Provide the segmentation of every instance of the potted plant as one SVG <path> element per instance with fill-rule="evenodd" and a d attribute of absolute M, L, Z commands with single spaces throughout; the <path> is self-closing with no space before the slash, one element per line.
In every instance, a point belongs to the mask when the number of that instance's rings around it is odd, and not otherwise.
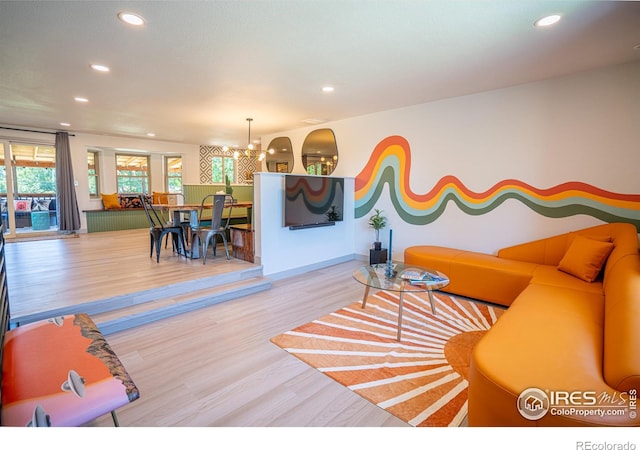
<path fill-rule="evenodd" d="M 331 222 L 339 221 L 340 217 L 339 212 L 336 206 L 337 205 L 332 205 L 326 213 L 327 220 Z"/>
<path fill-rule="evenodd" d="M 374 209 L 375 213 L 369 218 L 369 227 L 375 229 L 375 235 L 374 250 L 381 251 L 381 242 L 379 236 L 380 230 L 384 228 L 386 225 L 387 218 L 382 215 L 382 211 L 378 209 Z"/>
<path fill-rule="evenodd" d="M 227 195 L 232 196 L 233 192 L 233 188 L 231 187 L 231 183 L 228 175 L 225 175 L 225 183 L 226 189 L 225 187 L 226 193 Z"/>

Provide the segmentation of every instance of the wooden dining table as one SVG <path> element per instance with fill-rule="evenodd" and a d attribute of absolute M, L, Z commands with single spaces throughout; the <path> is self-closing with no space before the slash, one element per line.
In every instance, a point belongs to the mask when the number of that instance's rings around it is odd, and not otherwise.
<path fill-rule="evenodd" d="M 168 211 L 174 225 L 182 223 L 182 214 L 189 214 L 189 226 L 191 229 L 199 227 L 199 212 L 201 207 L 212 210 L 213 202 L 203 205 L 200 203 L 190 203 L 179 205 L 175 204 L 153 204 L 152 207 L 159 210 Z M 247 223 L 251 225 L 252 209 L 253 203 L 248 201 L 238 202 L 225 204 L 225 208 L 233 207 L 234 208 L 247 208 Z M 186 255 L 193 259 L 200 259 L 200 248 L 191 241 L 189 249 L 179 249 Z"/>

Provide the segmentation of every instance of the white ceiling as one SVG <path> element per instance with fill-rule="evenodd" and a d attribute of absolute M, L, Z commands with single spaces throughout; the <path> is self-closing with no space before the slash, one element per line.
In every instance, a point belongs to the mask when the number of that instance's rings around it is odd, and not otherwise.
<path fill-rule="evenodd" d="M 305 119 L 337 120 L 441 99 L 505 87 L 614 64 L 640 60 L 640 50 L 633 47 L 640 42 L 640 2 L 507 0 L 499 1 L 335 0 L 133 1 L 0 1 L 0 125 L 62 130 L 59 122 L 69 122 L 71 131 L 144 138 L 152 131 L 158 140 L 200 144 L 247 146 L 248 117 L 252 117 L 251 138 L 306 126 Z M 144 27 L 137 30 L 118 21 L 115 14 L 124 10 L 136 12 L 147 20 Z M 534 29 L 533 21 L 551 13 L 561 13 L 564 19 L 552 29 Z M 103 63 L 112 69 L 107 75 L 90 70 L 90 63 Z M 325 84 L 336 87 L 331 95 L 320 91 Z M 73 102 L 76 95 L 90 99 L 86 105 Z"/>

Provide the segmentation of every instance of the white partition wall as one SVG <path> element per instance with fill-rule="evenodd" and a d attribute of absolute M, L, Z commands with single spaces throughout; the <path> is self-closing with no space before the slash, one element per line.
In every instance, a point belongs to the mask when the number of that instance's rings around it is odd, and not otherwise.
<path fill-rule="evenodd" d="M 262 265 L 264 275 L 274 278 L 290 276 L 355 258 L 354 235 L 354 177 L 344 177 L 344 186 L 345 192 L 343 221 L 338 222 L 333 226 L 292 230 L 284 226 L 284 173 L 254 173 L 254 216 L 255 238 L 255 262 Z"/>

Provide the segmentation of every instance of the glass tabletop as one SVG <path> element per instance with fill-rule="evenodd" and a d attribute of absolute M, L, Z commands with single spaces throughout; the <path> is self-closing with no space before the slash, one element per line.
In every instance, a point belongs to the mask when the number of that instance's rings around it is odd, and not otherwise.
<path fill-rule="evenodd" d="M 400 263 L 394 263 L 392 266 L 392 272 L 388 277 L 387 272 L 388 268 L 387 264 L 380 264 L 366 265 L 354 271 L 353 278 L 357 281 L 367 286 L 378 289 L 401 292 L 411 291 L 418 292 L 422 292 L 440 289 L 449 285 L 449 278 L 444 274 L 438 271 L 412 265 L 407 265 Z"/>

